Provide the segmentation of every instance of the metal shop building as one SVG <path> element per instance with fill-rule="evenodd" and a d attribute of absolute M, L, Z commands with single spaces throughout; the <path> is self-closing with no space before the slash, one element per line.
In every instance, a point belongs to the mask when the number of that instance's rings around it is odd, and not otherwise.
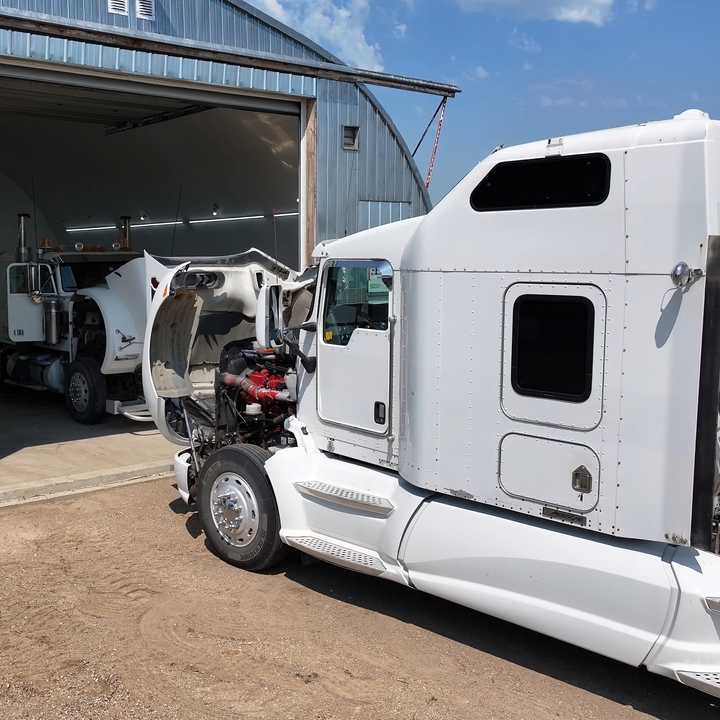
<path fill-rule="evenodd" d="M 161 255 L 230 254 L 255 246 L 296 268 L 306 263 L 316 242 L 427 212 L 431 204 L 423 181 L 398 130 L 367 88 L 368 83 L 452 97 L 457 87 L 350 68 L 320 47 L 240 0 L 0 0 L 0 194 L 0 252 L 16 247 L 17 213 L 30 213 L 30 239 L 48 237 L 52 246 L 108 247 L 117 239 L 120 216 L 132 216 L 133 246 Z"/>

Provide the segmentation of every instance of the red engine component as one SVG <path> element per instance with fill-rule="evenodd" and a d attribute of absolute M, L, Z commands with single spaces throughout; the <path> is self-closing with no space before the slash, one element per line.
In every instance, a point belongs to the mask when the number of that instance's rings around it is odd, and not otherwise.
<path fill-rule="evenodd" d="M 263 369 L 254 371 L 245 376 L 253 383 L 262 388 L 267 388 L 273 390 L 285 390 L 285 385 L 284 376 L 272 372 L 268 369 L 264 368 Z"/>
<path fill-rule="evenodd" d="M 264 404 L 286 403 L 291 402 L 290 392 L 285 388 L 284 377 L 264 368 L 250 373 L 246 376 L 241 376 L 223 372 L 220 377 L 222 384 L 239 387 L 245 392 L 247 396 Z"/>

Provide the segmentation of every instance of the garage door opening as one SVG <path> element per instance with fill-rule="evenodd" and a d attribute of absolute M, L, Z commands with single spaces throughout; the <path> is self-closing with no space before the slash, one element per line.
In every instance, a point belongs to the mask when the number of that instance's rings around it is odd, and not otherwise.
<path fill-rule="evenodd" d="M 78 242 L 87 247 L 110 247 L 120 234 L 119 217 L 132 216 L 132 248 L 163 256 L 226 255 L 256 247 L 293 268 L 300 268 L 300 104 L 243 97 L 244 108 L 222 106 L 216 93 L 175 98 L 167 88 L 140 88 L 135 92 L 93 89 L 66 84 L 0 77 L 0 132 L 5 141 L 0 163 L 0 251 L 12 251 L 16 244 L 17 213 L 30 213 L 30 243 L 48 236 L 52 245 L 72 250 Z M 228 95 L 228 106 L 238 98 Z"/>

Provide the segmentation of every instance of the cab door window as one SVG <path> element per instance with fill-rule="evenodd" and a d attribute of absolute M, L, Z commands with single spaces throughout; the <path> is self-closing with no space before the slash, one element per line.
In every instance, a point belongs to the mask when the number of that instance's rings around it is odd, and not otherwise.
<path fill-rule="evenodd" d="M 347 346 L 355 330 L 359 328 L 382 331 L 387 330 L 389 313 L 388 306 L 392 277 L 385 267 L 386 263 L 371 264 L 366 262 L 360 263 L 349 262 L 331 267 L 328 272 L 323 315 L 323 341 L 330 345 Z"/>

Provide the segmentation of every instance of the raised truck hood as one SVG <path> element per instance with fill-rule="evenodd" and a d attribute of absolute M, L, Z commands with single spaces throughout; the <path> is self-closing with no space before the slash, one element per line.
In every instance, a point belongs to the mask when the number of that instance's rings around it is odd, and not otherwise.
<path fill-rule="evenodd" d="M 214 412 L 214 392 L 215 370 L 219 363 L 221 351 L 230 342 L 253 339 L 255 335 L 255 320 L 258 294 L 263 284 L 278 284 L 291 291 L 304 287 L 314 281 L 314 267 L 300 275 L 260 251 L 253 249 L 237 255 L 212 258 L 157 258 L 164 265 L 174 265 L 160 281 L 150 308 L 143 352 L 143 387 L 148 407 L 157 426 L 166 438 L 178 444 L 187 445 L 188 439 L 168 423 L 168 403 L 176 403 L 181 398 L 190 397 L 210 413 Z"/>

